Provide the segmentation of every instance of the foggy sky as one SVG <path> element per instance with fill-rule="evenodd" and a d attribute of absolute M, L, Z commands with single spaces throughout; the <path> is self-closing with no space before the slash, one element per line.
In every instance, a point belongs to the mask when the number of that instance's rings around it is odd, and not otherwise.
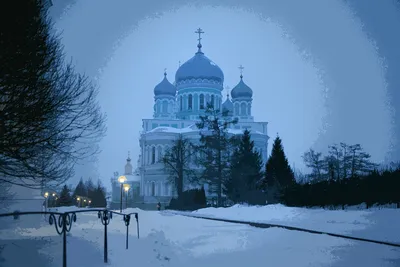
<path fill-rule="evenodd" d="M 167 67 L 168 77 L 172 83 L 179 61 L 184 62 L 196 52 L 197 37 L 193 32 L 200 26 L 205 32 L 202 43 L 205 54 L 221 67 L 225 75 L 225 85 L 233 88 L 239 80 L 239 64 L 244 66 L 244 81 L 254 90 L 253 110 L 255 121 L 269 121 L 270 148 L 277 131 L 281 137 L 290 162 L 302 167 L 301 154 L 311 146 L 321 151 L 334 142 L 361 143 L 367 152 L 372 154 L 374 160 L 380 161 L 384 159 L 395 140 L 393 112 L 388 105 L 387 90 L 399 84 L 392 74 L 396 69 L 395 60 L 388 55 L 396 50 L 386 44 L 390 37 L 368 24 L 366 4 L 377 13 L 385 13 L 384 22 L 388 28 L 395 23 L 400 26 L 400 21 L 396 19 L 392 1 L 380 1 L 379 9 L 369 0 L 364 6 L 354 0 L 349 8 L 340 1 L 264 1 L 246 1 L 247 5 L 258 11 L 265 11 L 263 16 L 251 10 L 233 9 L 226 4 L 234 1 L 203 1 L 203 7 L 182 5 L 185 1 L 148 1 L 148 6 L 144 6 L 144 1 L 116 0 L 77 1 L 57 20 L 56 27 L 63 32 L 63 42 L 67 55 L 72 57 L 78 69 L 95 78 L 100 88 L 99 100 L 108 117 L 108 132 L 101 144 L 102 151 L 96 164 L 91 163 L 78 167 L 76 177 L 100 177 L 107 186 L 113 171 L 122 172 L 129 149 L 135 164 L 139 149 L 138 139 L 142 118 L 151 118 L 153 110 L 153 87 L 163 79 L 163 69 Z M 61 4 L 54 0 L 54 13 L 60 14 Z M 380 39 L 376 40 L 367 27 L 371 27 Z M 218 6 L 205 6 L 209 3 L 222 3 Z"/>

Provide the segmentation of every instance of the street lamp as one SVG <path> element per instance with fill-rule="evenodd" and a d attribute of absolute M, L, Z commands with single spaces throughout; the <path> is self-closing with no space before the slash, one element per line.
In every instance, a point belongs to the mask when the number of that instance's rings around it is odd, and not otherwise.
<path fill-rule="evenodd" d="M 128 179 L 124 176 L 119 176 L 118 181 L 121 185 L 121 189 L 120 202 L 120 211 L 122 214 L 122 203 L 123 189 L 123 185 L 127 180 Z"/>
<path fill-rule="evenodd" d="M 128 192 L 130 188 L 130 184 L 124 184 L 123 186 L 125 191 L 126 199 L 126 208 L 128 208 Z"/>

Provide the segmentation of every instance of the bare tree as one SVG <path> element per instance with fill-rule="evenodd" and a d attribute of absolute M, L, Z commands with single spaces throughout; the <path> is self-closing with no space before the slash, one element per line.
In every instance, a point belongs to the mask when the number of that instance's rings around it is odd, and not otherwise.
<path fill-rule="evenodd" d="M 315 180 L 319 181 L 322 180 L 323 173 L 322 173 L 324 166 L 324 160 L 322 157 L 322 153 L 318 152 L 316 152 L 312 149 L 309 149 L 309 151 L 305 152 L 302 157 L 305 164 L 308 168 L 311 168 L 312 172 L 311 177 Z"/>
<path fill-rule="evenodd" d="M 59 36 L 53 35 L 51 30 L 52 24 L 49 18 L 41 0 L 20 3 L 15 1 L 8 2 L 6 7 L 0 4 L 0 9 L 7 12 L 8 16 L 0 16 L 12 20 L 5 23 L 0 23 L 0 57 L 2 65 L 0 72 L 0 181 L 32 188 L 39 188 L 45 183 L 61 184 L 73 175 L 74 166 L 77 160 L 93 155 L 98 152 L 96 144 L 105 132 L 104 117 L 96 100 L 97 88 L 88 78 L 75 72 L 72 64 L 65 61 Z"/>
<path fill-rule="evenodd" d="M 360 144 L 355 144 L 357 145 L 353 145 L 349 146 L 350 154 L 349 159 L 350 157 L 350 176 L 353 177 L 357 175 L 362 175 L 370 172 L 377 168 L 377 164 L 374 163 L 370 161 L 371 155 L 363 151 L 363 150 Z"/>
<path fill-rule="evenodd" d="M 169 181 L 173 184 L 178 195 L 179 198 L 183 192 L 185 179 L 188 183 L 196 176 L 196 171 L 192 168 L 191 163 L 193 163 L 193 155 L 195 154 L 195 150 L 191 142 L 180 134 L 178 138 L 174 140 L 171 149 L 167 150 L 165 154 L 161 160 L 167 173 L 169 173 Z"/>

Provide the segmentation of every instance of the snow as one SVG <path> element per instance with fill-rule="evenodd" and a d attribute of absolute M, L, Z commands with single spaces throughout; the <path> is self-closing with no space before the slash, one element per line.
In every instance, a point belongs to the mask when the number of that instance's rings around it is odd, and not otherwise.
<path fill-rule="evenodd" d="M 163 126 L 159 126 L 147 132 L 149 133 L 175 133 L 180 134 L 194 132 L 199 132 L 199 129 L 195 126 L 197 125 L 191 125 L 191 126 L 183 128 L 178 128 Z M 228 131 L 228 133 L 236 135 L 239 134 L 243 134 L 244 130 L 242 129 L 233 129 L 229 128 Z M 252 131 L 252 134 L 265 135 L 267 135 L 259 131 Z"/>
<path fill-rule="evenodd" d="M 108 227 L 109 267 L 144 266 L 148 267 L 159 266 L 181 267 L 186 266 L 241 266 L 275 266 L 336 266 L 400 266 L 400 249 L 387 246 L 333 237 L 286 230 L 279 228 L 260 229 L 244 225 L 192 218 L 176 215 L 168 211 L 146 211 L 135 209 L 128 209 L 123 212 L 139 212 L 140 239 L 137 239 L 135 218 L 132 218 L 129 230 L 129 250 L 125 249 L 126 228 L 122 220 L 122 216 L 114 215 Z M 319 209 L 289 208 L 282 205 L 271 205 L 260 207 L 250 207 L 238 205 L 230 208 L 206 208 L 190 214 L 197 215 L 254 221 L 270 222 L 327 231 L 400 242 L 398 227 L 400 223 L 400 210 L 392 209 L 356 210 L 334 211 Z M 49 225 L 40 217 L 43 225 L 39 228 L 23 228 L 10 218 L 0 218 L 0 247 L 4 247 L 0 255 L 5 260 L 0 265 L 6 267 L 13 266 L 28 266 L 52 267 L 61 266 L 62 252 L 62 238 L 56 234 L 54 227 Z M 97 216 L 97 212 L 91 213 L 77 213 L 77 219 L 68 235 L 68 266 L 76 266 L 89 267 L 106 266 L 103 262 L 103 240 L 104 228 Z M 75 207 L 58 208 L 58 211 L 75 211 Z M 22 250 L 25 257 L 20 257 Z"/>

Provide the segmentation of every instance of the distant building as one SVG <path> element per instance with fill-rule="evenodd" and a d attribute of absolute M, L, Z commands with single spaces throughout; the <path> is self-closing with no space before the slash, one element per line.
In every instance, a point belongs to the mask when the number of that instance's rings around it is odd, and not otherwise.
<path fill-rule="evenodd" d="M 253 90 L 244 82 L 242 71 L 244 67 L 240 67 L 240 79 L 231 92 L 227 92 L 227 97 L 224 103 L 222 95 L 224 83 L 224 75 L 222 70 L 202 52 L 201 36 L 202 32 L 200 28 L 197 32 L 199 35 L 197 51 L 193 57 L 180 66 L 175 75 L 174 83 L 168 82 L 166 69 L 162 80 L 154 89 L 154 108 L 153 119 L 143 119 L 142 130 L 139 141 L 141 150 L 139 155 L 137 172 L 132 178 L 135 185 L 139 185 L 140 202 L 151 204 L 161 202 L 165 204 L 176 194 L 173 186 L 168 180 L 168 175 L 161 160 L 166 151 L 172 146 L 172 142 L 180 136 L 190 139 L 194 143 L 199 143 L 199 130 L 196 126 L 199 116 L 204 115 L 208 103 L 212 104 L 216 109 L 227 111 L 230 117 L 238 119 L 238 123 L 229 129 L 229 133 L 233 135 L 241 135 L 245 129 L 251 130 L 251 136 L 255 143 L 256 150 L 260 152 L 265 163 L 267 159 L 268 140 L 267 129 L 267 122 L 255 122 L 252 113 Z M 114 177 L 113 183 L 113 199 L 119 201 L 118 193 L 119 187 Z M 185 183 L 185 189 L 189 189 L 192 185 Z M 208 198 L 213 197 L 208 192 Z M 124 171 L 127 172 L 127 166 Z"/>
<path fill-rule="evenodd" d="M 125 183 L 130 185 L 130 188 L 128 192 L 129 203 L 136 202 L 141 202 L 140 193 L 140 177 L 138 173 L 133 171 L 133 167 L 131 163 L 129 152 L 127 157 L 123 175 L 128 179 Z M 120 203 L 121 195 L 121 185 L 118 181 L 119 174 L 117 171 L 111 179 L 112 190 L 111 197 L 111 203 Z M 125 200 L 125 193 L 123 190 L 123 203 Z M 116 205 L 111 205 L 114 206 Z"/>

